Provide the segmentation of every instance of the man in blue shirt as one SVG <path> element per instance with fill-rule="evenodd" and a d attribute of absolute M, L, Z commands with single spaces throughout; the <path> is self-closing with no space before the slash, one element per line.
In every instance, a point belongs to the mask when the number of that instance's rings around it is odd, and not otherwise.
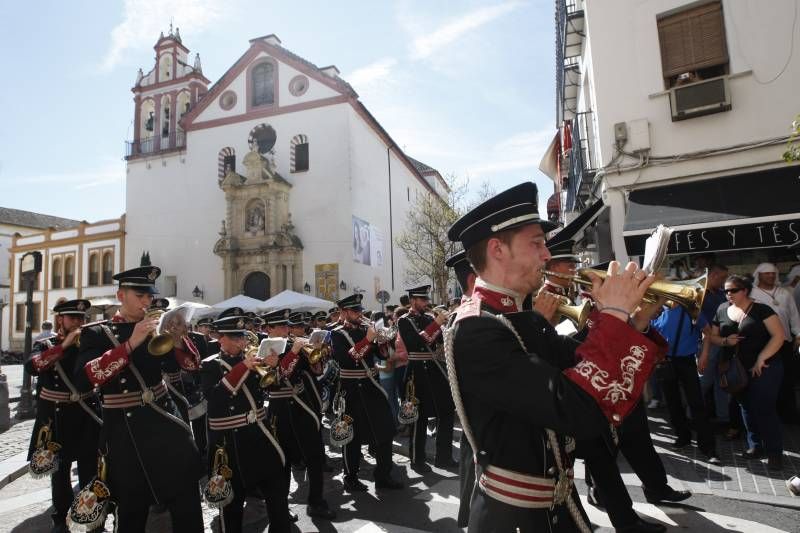
<path fill-rule="evenodd" d="M 669 343 L 668 355 L 664 362 L 657 368 L 656 374 L 661 383 L 668 409 L 671 424 L 677 436 L 673 444 L 674 448 L 682 448 L 690 444 L 692 435 L 691 428 L 681 396 L 681 388 L 683 389 L 690 411 L 694 428 L 697 433 L 697 445 L 701 452 L 705 454 L 710 464 L 719 464 L 713 430 L 706 417 L 698 373 L 696 357 L 703 332 L 709 328 L 708 322 L 702 312 L 695 323 L 683 307 L 676 305 L 664 309 L 660 316 L 653 320 L 652 324 Z"/>

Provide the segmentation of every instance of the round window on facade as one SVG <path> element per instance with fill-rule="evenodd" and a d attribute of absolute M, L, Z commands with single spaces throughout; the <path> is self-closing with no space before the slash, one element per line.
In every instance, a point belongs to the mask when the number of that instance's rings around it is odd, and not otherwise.
<path fill-rule="evenodd" d="M 289 88 L 291 94 L 297 97 L 301 96 L 306 93 L 309 86 L 309 81 L 307 77 L 303 75 L 297 75 L 290 81 Z"/>
<path fill-rule="evenodd" d="M 271 126 L 264 124 L 260 124 L 254 128 L 249 135 L 248 144 L 252 149 L 253 143 L 257 143 L 259 153 L 264 154 L 270 151 L 275 146 L 276 140 L 276 132 Z"/>
<path fill-rule="evenodd" d="M 219 103 L 220 107 L 224 110 L 229 110 L 233 108 L 237 101 L 236 93 L 230 90 L 226 90 L 219 98 Z"/>

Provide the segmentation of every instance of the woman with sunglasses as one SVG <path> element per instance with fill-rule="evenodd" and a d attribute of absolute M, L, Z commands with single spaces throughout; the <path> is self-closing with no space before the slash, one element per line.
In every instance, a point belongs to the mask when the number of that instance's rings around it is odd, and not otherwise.
<path fill-rule="evenodd" d="M 759 459 L 764 451 L 768 458 L 769 470 L 782 470 L 782 430 L 776 407 L 777 395 L 783 375 L 783 364 L 780 357 L 774 357 L 780 350 L 784 341 L 783 330 L 780 320 L 771 307 L 754 301 L 750 296 L 753 284 L 743 277 L 732 275 L 726 279 L 724 291 L 728 301 L 720 306 L 712 323 L 711 342 L 721 347 L 722 357 L 729 360 L 735 355 L 750 374 L 747 388 L 735 396 L 739 403 L 747 434 L 748 450 L 741 455 L 746 459 Z"/>

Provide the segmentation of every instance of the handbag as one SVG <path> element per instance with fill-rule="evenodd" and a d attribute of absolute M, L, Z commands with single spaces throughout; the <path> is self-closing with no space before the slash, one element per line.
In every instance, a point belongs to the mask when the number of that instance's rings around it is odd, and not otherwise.
<path fill-rule="evenodd" d="M 748 384 L 748 374 L 738 355 L 738 346 L 733 356 L 727 360 L 720 360 L 718 366 L 718 371 L 721 389 L 730 394 L 735 394 L 744 390 Z"/>

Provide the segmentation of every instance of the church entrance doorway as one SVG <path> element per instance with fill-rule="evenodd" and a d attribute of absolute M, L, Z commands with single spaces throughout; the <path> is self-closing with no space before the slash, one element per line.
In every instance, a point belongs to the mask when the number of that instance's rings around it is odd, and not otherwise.
<path fill-rule="evenodd" d="M 243 294 L 247 296 L 260 300 L 267 300 L 270 296 L 270 279 L 264 272 L 252 272 L 244 280 Z"/>

